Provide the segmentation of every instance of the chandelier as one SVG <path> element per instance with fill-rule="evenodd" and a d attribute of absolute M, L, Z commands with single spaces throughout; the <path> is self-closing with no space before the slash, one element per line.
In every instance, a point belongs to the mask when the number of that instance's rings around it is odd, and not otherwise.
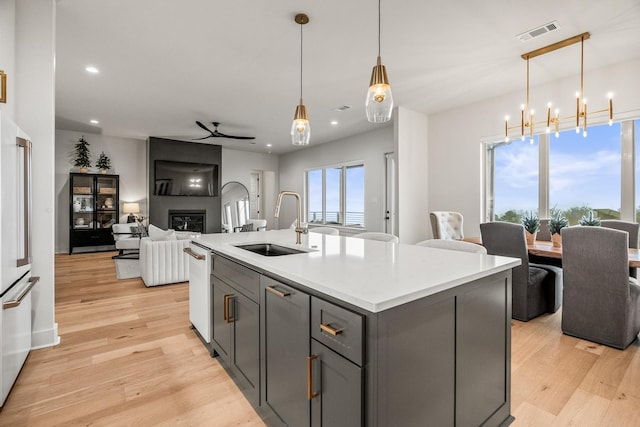
<path fill-rule="evenodd" d="M 576 133 L 580 133 L 581 123 L 583 136 L 587 138 L 587 100 L 584 96 L 584 41 L 590 39 L 590 34 L 586 32 L 567 39 L 541 48 L 521 55 L 526 62 L 526 89 L 525 104 L 521 104 L 520 124 L 509 127 L 509 116 L 506 116 L 504 126 L 505 142 L 510 142 L 510 131 L 517 129 L 522 142 L 528 133 L 530 140 L 533 145 L 536 126 L 546 125 L 546 133 L 550 133 L 553 126 L 556 138 L 559 137 L 560 120 L 575 119 Z M 546 117 L 539 121 L 535 122 L 535 111 L 529 106 L 529 59 L 572 45 L 581 42 L 580 69 L 580 87 L 576 95 L 576 107 L 575 114 L 563 117 L 559 115 L 559 109 L 555 109 L 553 115 L 551 110 L 552 102 L 547 103 Z M 613 107 L 612 94 L 608 93 L 608 108 L 592 111 L 588 114 L 594 115 L 607 112 L 610 126 L 613 122 Z"/>

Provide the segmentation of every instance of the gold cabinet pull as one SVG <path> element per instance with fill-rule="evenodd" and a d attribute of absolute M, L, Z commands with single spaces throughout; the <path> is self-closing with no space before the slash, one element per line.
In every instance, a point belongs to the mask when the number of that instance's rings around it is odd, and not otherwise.
<path fill-rule="evenodd" d="M 285 291 L 285 292 L 279 290 L 272 286 L 267 286 L 265 289 L 270 292 L 282 298 L 284 298 L 291 295 L 290 294 L 290 293 Z"/>
<path fill-rule="evenodd" d="M 230 303 L 234 297 L 232 294 L 228 294 L 230 295 L 224 295 L 224 307 L 223 314 L 224 320 L 228 323 L 233 323 L 236 319 L 230 315 Z"/>
<path fill-rule="evenodd" d="M 198 254 L 191 249 L 191 248 L 188 247 L 183 249 L 183 252 L 197 260 L 205 260 L 206 258 L 206 256 L 201 254 Z"/>
<path fill-rule="evenodd" d="M 313 377 L 312 372 L 313 362 L 318 356 L 314 354 L 307 357 L 307 372 L 308 376 L 307 380 L 308 384 L 308 400 L 312 400 L 314 398 L 318 396 L 318 393 L 314 393 L 313 390 Z"/>
<path fill-rule="evenodd" d="M 320 326 L 321 330 L 330 334 L 334 336 L 336 336 L 342 333 L 344 329 L 342 328 L 334 328 L 329 325 L 331 324 L 322 324 L 321 322 Z"/>

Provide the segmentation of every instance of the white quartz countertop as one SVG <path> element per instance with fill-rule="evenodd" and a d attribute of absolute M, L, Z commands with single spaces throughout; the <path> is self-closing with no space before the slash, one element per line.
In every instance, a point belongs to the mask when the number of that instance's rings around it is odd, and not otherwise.
<path fill-rule="evenodd" d="M 310 232 L 302 237 L 302 245 L 295 245 L 295 231 L 288 230 L 278 230 L 234 233 L 206 234 L 196 237 L 191 241 L 226 255 L 371 312 L 378 312 L 440 292 L 477 279 L 521 265 L 520 259 L 429 248 L 406 244 L 397 244 L 347 237 L 326 235 Z M 236 247 L 236 245 L 266 242 L 303 250 L 308 252 L 300 254 L 267 257 Z"/>

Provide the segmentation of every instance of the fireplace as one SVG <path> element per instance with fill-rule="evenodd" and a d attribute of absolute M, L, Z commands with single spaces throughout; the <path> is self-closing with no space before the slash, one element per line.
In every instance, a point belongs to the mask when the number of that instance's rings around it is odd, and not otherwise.
<path fill-rule="evenodd" d="M 168 222 L 169 228 L 179 231 L 187 231 L 205 233 L 206 227 L 206 210 L 169 210 L 168 215 L 169 215 Z"/>

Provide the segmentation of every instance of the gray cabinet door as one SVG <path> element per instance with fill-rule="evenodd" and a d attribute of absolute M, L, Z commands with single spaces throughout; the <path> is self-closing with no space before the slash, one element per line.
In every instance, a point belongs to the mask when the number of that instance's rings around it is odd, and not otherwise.
<path fill-rule="evenodd" d="M 311 400 L 312 427 L 330 426 L 335 427 L 355 427 L 363 425 L 363 407 L 362 403 L 363 385 L 362 369 L 312 338 L 311 343 L 311 353 L 315 358 L 312 365 L 312 392 L 318 394 Z"/>
<path fill-rule="evenodd" d="M 310 426 L 310 404 L 307 393 L 307 363 L 310 343 L 309 324 L 310 297 L 306 294 L 262 275 L 261 281 L 265 298 L 264 314 L 265 328 L 266 402 L 286 425 L 298 427 Z"/>
<path fill-rule="evenodd" d="M 229 362 L 231 350 L 231 329 L 227 320 L 229 312 L 230 304 L 227 300 L 233 293 L 231 288 L 216 277 L 212 275 L 212 300 L 213 320 L 212 337 L 214 349 L 221 356 L 225 363 Z"/>
<path fill-rule="evenodd" d="M 235 367 L 244 377 L 247 381 L 250 390 L 246 390 L 247 397 L 253 398 L 255 404 L 258 404 L 259 384 L 260 347 L 259 330 L 259 322 L 260 316 L 259 305 L 242 294 L 237 294 L 237 297 L 233 299 L 232 303 L 233 307 L 233 327 L 234 331 L 233 338 L 233 363 Z"/>

